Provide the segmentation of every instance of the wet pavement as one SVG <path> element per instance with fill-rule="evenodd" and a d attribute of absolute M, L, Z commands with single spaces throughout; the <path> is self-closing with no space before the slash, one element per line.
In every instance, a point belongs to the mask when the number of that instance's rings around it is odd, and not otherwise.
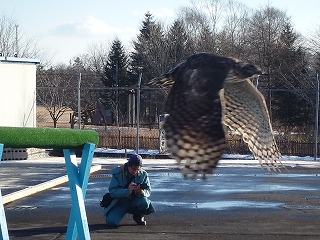
<path fill-rule="evenodd" d="M 252 160 L 224 160 L 216 170 L 214 174 L 206 180 L 183 179 L 173 160 L 157 159 L 144 160 L 144 168 L 148 171 L 152 187 L 152 194 L 151 199 L 156 209 L 156 213 L 146 216 L 147 226 L 136 226 L 129 214 L 124 218 L 120 227 L 116 229 L 110 229 L 105 224 L 99 204 L 99 200 L 106 191 L 110 180 L 110 169 L 114 166 L 125 162 L 125 160 L 102 158 L 94 158 L 94 164 L 101 164 L 103 169 L 92 174 L 90 178 L 85 201 L 92 239 L 131 239 L 138 234 L 140 239 L 249 239 L 320 239 L 320 162 L 304 161 L 290 161 L 284 162 L 288 170 L 281 173 L 269 173 L 265 170 L 261 170 L 256 161 Z M 5 205 L 6 214 L 10 239 L 64 239 L 71 203 L 68 184 L 64 184 Z M 3 195 L 67 174 L 62 158 L 50 158 L 39 160 L 13 161 L 1 162 L 0 167 L 1 187 Z"/>

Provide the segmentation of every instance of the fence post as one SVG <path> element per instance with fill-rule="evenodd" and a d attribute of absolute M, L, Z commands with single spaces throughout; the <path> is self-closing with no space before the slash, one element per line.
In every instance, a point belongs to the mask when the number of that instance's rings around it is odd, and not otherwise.
<path fill-rule="evenodd" d="M 79 73 L 78 84 L 77 88 L 78 98 L 78 105 L 77 103 L 78 111 L 78 128 L 81 129 L 81 99 L 80 95 L 81 87 L 81 73 Z"/>
<path fill-rule="evenodd" d="M 139 76 L 137 90 L 137 104 L 136 121 L 136 154 L 139 154 L 139 130 L 140 114 L 140 92 L 141 82 L 142 74 L 140 71 Z"/>
<path fill-rule="evenodd" d="M 319 112 L 319 77 L 317 73 L 316 78 L 316 91 L 315 114 L 315 122 L 314 139 L 314 158 L 315 162 L 317 160 L 318 150 L 318 130 Z"/>

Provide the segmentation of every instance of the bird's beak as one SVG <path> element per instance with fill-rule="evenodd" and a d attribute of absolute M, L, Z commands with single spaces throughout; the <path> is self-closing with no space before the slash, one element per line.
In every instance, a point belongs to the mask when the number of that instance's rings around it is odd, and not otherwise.
<path fill-rule="evenodd" d="M 269 76 L 269 74 L 264 72 L 262 72 L 258 75 L 263 76 L 267 76 L 265 77 Z"/>

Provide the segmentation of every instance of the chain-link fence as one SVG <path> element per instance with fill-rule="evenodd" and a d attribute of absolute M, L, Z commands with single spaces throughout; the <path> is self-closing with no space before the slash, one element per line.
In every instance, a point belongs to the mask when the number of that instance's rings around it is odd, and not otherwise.
<path fill-rule="evenodd" d="M 164 149 L 160 142 L 159 125 L 159 116 L 164 113 L 164 103 L 169 90 L 163 89 L 133 86 L 131 87 L 113 87 L 109 88 L 99 87 L 85 87 L 81 88 L 73 87 L 37 87 L 37 126 L 42 127 L 75 128 L 93 129 L 97 130 L 100 136 L 100 141 L 98 147 L 102 147 L 124 149 L 122 148 L 135 149 L 138 147 L 141 149 Z M 315 147 L 314 143 L 315 121 L 315 105 L 303 99 L 298 97 L 291 91 L 285 91 L 260 89 L 265 95 L 277 141 L 281 152 L 286 155 L 308 155 L 313 156 Z M 246 154 L 250 152 L 239 136 L 229 133 L 228 138 L 229 147 L 228 152 L 233 153 Z M 139 132 L 137 132 L 137 103 L 140 107 L 139 120 Z M 314 90 L 309 90 L 308 97 L 316 99 L 316 94 Z M 281 113 L 283 121 L 288 121 L 288 124 L 280 124 L 280 118 Z M 293 124 L 289 122 L 294 119 L 298 124 Z M 140 91 L 140 99 L 137 99 L 138 91 Z M 139 137 L 139 146 L 137 146 L 137 137 Z M 285 104 L 285 108 L 279 108 Z"/>
<path fill-rule="evenodd" d="M 137 104 L 140 104 L 139 125 L 139 148 L 154 149 L 159 149 L 159 136 L 158 117 L 163 111 L 165 95 L 168 93 L 164 90 L 152 88 L 145 89 L 145 88 L 140 89 L 136 86 L 131 87 L 126 87 L 100 88 L 94 87 L 77 89 L 75 88 L 50 87 L 41 87 L 37 88 L 37 126 L 42 127 L 74 128 L 93 129 L 97 130 L 100 136 L 99 147 L 120 148 L 136 148 L 137 126 Z M 137 99 L 138 91 L 140 91 L 140 100 Z M 68 95 L 63 97 L 60 95 Z M 80 115 L 78 110 L 80 108 Z"/>

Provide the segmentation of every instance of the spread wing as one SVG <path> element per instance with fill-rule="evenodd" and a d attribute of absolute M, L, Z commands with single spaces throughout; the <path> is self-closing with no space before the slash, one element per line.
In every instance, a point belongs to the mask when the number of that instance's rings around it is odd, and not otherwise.
<path fill-rule="evenodd" d="M 249 80 L 239 82 L 225 83 L 224 90 L 224 98 L 225 112 L 223 117 L 223 121 L 230 129 L 239 133 L 247 144 L 250 150 L 258 159 L 261 165 L 265 164 L 270 172 L 269 166 L 273 166 L 274 170 L 278 169 L 278 161 L 281 163 L 279 159 L 281 156 L 275 141 L 272 131 L 268 110 L 263 96 Z"/>
<path fill-rule="evenodd" d="M 268 112 L 263 96 L 247 78 L 262 73 L 256 66 L 233 59 L 203 53 L 194 55 L 178 65 L 160 78 L 153 79 L 150 84 L 168 87 L 172 86 L 166 104 L 166 111 L 169 115 L 166 119 L 164 127 L 166 133 L 167 145 L 173 156 L 179 161 L 185 163 L 184 172 L 185 176 L 191 171 L 195 175 L 201 171 L 205 174 L 210 173 L 217 164 L 226 146 L 224 129 L 222 123 L 240 134 L 252 153 L 257 157 L 262 166 L 263 161 L 270 172 L 270 166 L 276 170 L 281 157 L 274 139 Z"/>
<path fill-rule="evenodd" d="M 169 94 L 166 104 L 166 112 L 170 114 L 166 119 L 164 126 L 168 147 L 173 156 L 184 165 L 183 172 L 186 176 L 189 172 L 193 172 L 194 176 L 199 172 L 203 172 L 204 176 L 208 173 L 212 173 L 213 168 L 215 168 L 223 151 L 226 147 L 225 138 L 225 134 L 222 123 L 222 111 L 219 93 L 226 74 L 224 69 L 205 68 L 188 69 L 182 70 L 183 74 L 179 74 L 174 77 L 174 83 Z"/>

